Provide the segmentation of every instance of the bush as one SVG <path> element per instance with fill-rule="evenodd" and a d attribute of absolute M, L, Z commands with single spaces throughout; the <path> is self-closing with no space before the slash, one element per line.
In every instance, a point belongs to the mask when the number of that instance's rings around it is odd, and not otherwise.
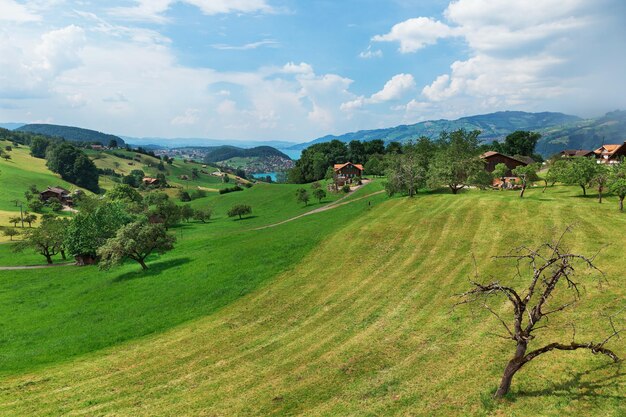
<path fill-rule="evenodd" d="M 182 202 L 188 202 L 192 200 L 191 197 L 187 191 L 180 189 L 178 195 L 179 193 L 179 197 Z"/>
<path fill-rule="evenodd" d="M 348 184 L 344 184 L 344 186 L 340 189 L 345 193 L 349 193 L 350 191 L 350 186 Z"/>
<path fill-rule="evenodd" d="M 207 192 L 206 191 L 201 189 L 196 189 L 198 190 L 194 190 L 191 194 L 191 199 L 194 200 L 201 198 L 203 198 L 207 196 Z"/>
<path fill-rule="evenodd" d="M 237 186 L 226 188 L 221 189 L 219 190 L 219 194 L 225 194 L 233 192 L 244 191 L 242 190 L 244 189 L 237 185 Z"/>

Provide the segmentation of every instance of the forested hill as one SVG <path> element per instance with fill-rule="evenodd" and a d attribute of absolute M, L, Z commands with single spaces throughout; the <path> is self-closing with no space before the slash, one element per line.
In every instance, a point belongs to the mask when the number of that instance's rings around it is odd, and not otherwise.
<path fill-rule="evenodd" d="M 597 148 L 604 144 L 620 144 L 626 141 L 626 111 L 615 111 L 594 119 L 583 120 L 564 126 L 545 129 L 540 132 L 543 136 L 537 145 L 536 151 L 545 156 L 550 156 L 564 149 L 587 149 L 592 150 Z"/>
<path fill-rule="evenodd" d="M 533 113 L 516 111 L 503 111 L 489 114 L 465 117 L 455 120 L 446 120 L 426 121 L 411 125 L 403 125 L 391 128 L 361 131 L 346 134 L 338 136 L 330 135 L 316 139 L 310 142 L 296 145 L 289 149 L 304 149 L 312 144 L 327 142 L 336 139 L 343 142 L 349 142 L 353 140 L 367 141 L 378 139 L 388 142 L 394 141 L 403 142 L 424 136 L 435 139 L 444 131 L 448 132 L 460 129 L 483 131 L 480 137 L 485 143 L 504 138 L 508 134 L 518 130 L 528 130 L 537 131 L 552 127 L 562 126 L 581 121 L 580 117 L 551 112 Z"/>
<path fill-rule="evenodd" d="M 98 142 L 105 146 L 109 144 L 111 140 L 117 141 L 118 146 L 124 145 L 124 140 L 117 136 L 96 131 L 82 128 L 67 126 L 47 124 L 28 124 L 15 129 L 15 131 L 19 131 L 32 133 L 55 137 L 59 137 L 71 142 Z"/>
<path fill-rule="evenodd" d="M 234 146 L 220 146 L 212 149 L 208 152 L 205 158 L 205 162 L 211 163 L 228 160 L 229 159 L 239 157 L 257 157 L 261 158 L 272 157 L 280 157 L 289 160 L 289 156 L 274 148 L 269 146 L 261 146 L 248 149 L 239 148 Z"/>

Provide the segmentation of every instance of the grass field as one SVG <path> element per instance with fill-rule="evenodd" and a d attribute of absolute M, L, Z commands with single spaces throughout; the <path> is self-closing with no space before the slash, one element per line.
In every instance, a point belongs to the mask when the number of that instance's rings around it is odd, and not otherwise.
<path fill-rule="evenodd" d="M 608 330 L 599 314 L 603 305 L 614 310 L 624 306 L 626 259 L 623 255 L 626 216 L 617 211 L 614 198 L 599 206 L 593 198 L 580 198 L 576 188 L 532 189 L 522 201 L 515 193 L 470 191 L 457 196 L 441 193 L 405 198 L 372 197 L 371 208 L 362 200 L 272 228 L 254 231 L 254 227 L 290 216 L 305 209 L 277 196 L 263 203 L 264 189 L 255 188 L 222 196 L 224 201 L 211 201 L 217 212 L 245 195 L 259 209 L 258 216 L 239 222 L 218 217 L 209 225 L 186 225 L 175 232 L 181 237 L 175 251 L 151 260 L 152 270 L 143 275 L 131 263 L 110 273 L 65 267 L 42 271 L 0 272 L 2 346 L 0 352 L 4 374 L 0 382 L 0 415 L 113 415 L 117 416 L 182 415 L 454 415 L 535 416 L 588 415 L 619 416 L 626 415 L 626 373 L 603 358 L 584 352 L 549 354 L 534 361 L 515 378 L 511 398 L 499 403 L 490 399 L 513 346 L 490 334 L 500 330 L 494 319 L 482 309 L 452 308 L 457 294 L 467 289 L 474 270 L 472 254 L 482 275 L 504 278 L 515 272 L 489 259 L 518 244 L 536 245 L 552 238 L 572 223 L 576 229 L 565 241 L 573 251 L 591 254 L 610 242 L 597 259 L 609 282 L 599 288 L 596 277 L 582 274 L 585 290 L 579 307 L 551 323 L 557 329 L 540 334 L 532 346 L 570 337 L 568 320 L 576 319 L 578 339 L 601 338 Z M 622 337 L 611 346 L 624 357 L 626 344 Z"/>

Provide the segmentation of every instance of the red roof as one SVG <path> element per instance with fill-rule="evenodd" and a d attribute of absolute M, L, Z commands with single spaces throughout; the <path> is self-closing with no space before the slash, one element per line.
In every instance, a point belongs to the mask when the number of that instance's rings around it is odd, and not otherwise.
<path fill-rule="evenodd" d="M 362 171 L 364 170 L 363 166 L 360 164 L 354 164 L 350 162 L 346 162 L 348 163 L 340 164 L 334 164 L 334 170 L 336 171 L 340 170 L 349 165 L 351 165 Z"/>

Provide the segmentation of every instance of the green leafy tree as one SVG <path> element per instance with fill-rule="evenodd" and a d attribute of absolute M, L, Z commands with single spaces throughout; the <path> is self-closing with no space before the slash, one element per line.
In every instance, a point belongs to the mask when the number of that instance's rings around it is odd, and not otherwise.
<path fill-rule="evenodd" d="M 94 192 L 99 191 L 98 182 L 99 174 L 96 166 L 80 149 L 66 142 L 62 142 L 49 148 L 46 154 L 46 164 L 50 170 L 61 175 L 63 179 Z"/>
<path fill-rule="evenodd" d="M 50 217 L 44 218 L 40 227 L 26 230 L 24 233 L 23 240 L 16 244 L 13 249 L 18 253 L 27 249 L 32 249 L 45 257 L 48 264 L 53 264 L 52 257 L 58 254 L 62 249 L 64 236 L 58 220 Z"/>
<path fill-rule="evenodd" d="M 493 177 L 500 180 L 502 185 L 504 185 L 505 178 L 507 174 L 509 171 L 509 169 L 506 164 L 502 163 L 500 163 L 495 166 L 493 173 L 492 172 Z"/>
<path fill-rule="evenodd" d="M 151 209 L 150 212 L 151 216 L 155 217 L 160 219 L 166 230 L 179 223 L 181 219 L 181 209 L 174 201 L 166 200 L 161 202 Z"/>
<path fill-rule="evenodd" d="M 574 157 L 567 160 L 567 165 L 562 175 L 563 177 L 563 182 L 570 185 L 579 185 L 583 191 L 583 195 L 587 196 L 587 189 L 591 184 L 598 170 L 598 165 L 595 159 L 584 157 Z"/>
<path fill-rule="evenodd" d="M 67 227 L 67 231 L 65 241 L 65 245 L 69 253 L 75 256 L 95 259 L 96 257 L 98 248 L 105 244 L 107 239 L 114 237 L 119 229 L 126 224 L 133 221 L 133 216 L 127 212 L 122 202 L 118 201 L 96 201 L 91 204 L 83 206 Z"/>
<path fill-rule="evenodd" d="M 196 209 L 194 212 L 193 218 L 196 220 L 202 222 L 200 223 L 205 223 L 211 219 L 212 214 L 212 210 L 210 208 L 207 208 L 203 209 Z"/>
<path fill-rule="evenodd" d="M 520 194 L 520 198 L 523 198 L 526 189 L 529 183 L 539 180 L 539 178 L 537 174 L 538 166 L 537 164 L 530 164 L 526 166 L 521 165 L 512 170 L 512 174 L 520 178 L 521 184 L 522 186 Z"/>
<path fill-rule="evenodd" d="M 15 228 L 16 226 L 17 228 L 17 224 L 21 222 L 22 222 L 22 218 L 19 216 L 11 216 L 13 217 L 9 217 L 9 223 L 13 224 Z"/>
<path fill-rule="evenodd" d="M 598 202 L 601 204 L 603 200 L 603 193 L 606 188 L 607 184 L 609 180 L 610 172 L 608 167 L 604 164 L 597 164 L 596 171 L 591 183 L 597 187 L 598 193 Z"/>
<path fill-rule="evenodd" d="M 238 216 L 240 220 L 244 217 L 242 216 L 248 215 L 252 213 L 252 209 L 250 205 L 239 204 L 234 206 L 229 209 L 227 213 L 228 217 L 236 217 Z"/>
<path fill-rule="evenodd" d="M 188 202 L 192 200 L 191 197 L 188 192 L 183 189 L 180 189 L 178 192 L 178 196 L 181 202 Z"/>
<path fill-rule="evenodd" d="M 51 145 L 50 141 L 41 137 L 36 137 L 31 140 L 30 146 L 30 153 L 33 157 L 40 158 L 45 158 L 47 149 Z"/>
<path fill-rule="evenodd" d="M 545 184 L 544 188 L 542 192 L 546 192 L 545 191 L 549 185 L 554 186 L 558 181 L 563 181 L 565 172 L 567 168 L 567 161 L 560 159 L 550 163 L 549 167 L 543 178 Z"/>
<path fill-rule="evenodd" d="M 9 237 L 12 242 L 13 240 L 13 238 L 19 234 L 18 230 L 15 228 L 8 227 L 3 230 L 4 237 L 5 236 Z"/>
<path fill-rule="evenodd" d="M 32 224 L 37 221 L 38 217 L 34 214 L 29 213 L 25 213 L 23 219 L 29 226 L 29 228 L 32 227 Z"/>
<path fill-rule="evenodd" d="M 190 219 L 194 217 L 195 211 L 190 205 L 186 204 L 180 207 L 180 213 L 181 219 L 185 221 L 185 222 L 189 222 Z"/>
<path fill-rule="evenodd" d="M 321 203 L 323 199 L 327 196 L 327 194 L 325 190 L 321 188 L 318 188 L 313 190 L 313 195 L 318 201 L 318 203 Z"/>
<path fill-rule="evenodd" d="M 508 155 L 534 156 L 535 152 L 535 148 L 537 143 L 541 137 L 541 134 L 535 132 L 525 131 L 516 131 L 506 136 L 505 141 L 501 144 L 502 148 L 502 152 Z"/>
<path fill-rule="evenodd" d="M 157 253 L 162 254 L 173 249 L 176 240 L 174 236 L 168 234 L 163 225 L 155 224 L 144 222 L 135 222 L 122 226 L 117 232 L 115 237 L 108 239 L 104 245 L 98 249 L 97 254 L 101 258 L 100 269 L 108 269 L 115 265 L 118 265 L 127 259 L 133 260 L 141 265 L 142 270 L 148 270 L 145 260 L 151 253 Z"/>
<path fill-rule="evenodd" d="M 619 201 L 619 210 L 623 212 L 624 208 L 624 204 L 623 203 L 626 196 L 626 164 L 620 163 L 611 167 L 608 180 L 608 188 L 610 192 L 614 194 L 618 197 Z"/>
<path fill-rule="evenodd" d="M 142 203 L 143 199 L 142 195 L 136 190 L 128 184 L 117 184 L 113 189 L 107 192 L 106 197 L 113 201 L 120 201 L 128 203 Z"/>
<path fill-rule="evenodd" d="M 310 199 L 310 196 L 307 190 L 303 188 L 299 188 L 296 192 L 296 198 L 298 202 L 304 203 L 305 206 L 307 206 Z"/>
<path fill-rule="evenodd" d="M 471 180 L 479 170 L 484 170 L 484 163 L 479 159 L 480 151 L 478 137 L 481 131 L 475 131 L 469 132 L 463 129 L 461 129 L 449 134 L 444 132 L 439 140 L 439 148 L 436 152 L 432 162 L 430 165 L 429 182 L 432 187 L 438 187 L 444 184 L 448 186 L 453 194 L 457 194 L 459 190 L 471 185 Z"/>

